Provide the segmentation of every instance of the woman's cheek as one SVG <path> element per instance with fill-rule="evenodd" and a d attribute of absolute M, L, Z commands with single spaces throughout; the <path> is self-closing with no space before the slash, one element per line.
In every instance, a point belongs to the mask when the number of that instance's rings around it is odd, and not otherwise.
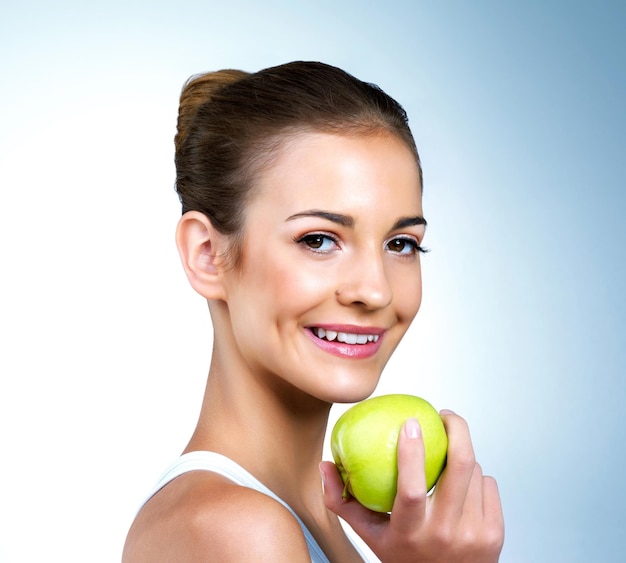
<path fill-rule="evenodd" d="M 394 285 L 394 299 L 396 302 L 396 307 L 399 312 L 400 316 L 406 318 L 409 324 L 418 312 L 421 305 L 422 295 L 422 288 L 421 269 L 418 262 L 412 275 L 407 275 L 406 271 L 401 275 L 396 276 L 396 282 Z"/>

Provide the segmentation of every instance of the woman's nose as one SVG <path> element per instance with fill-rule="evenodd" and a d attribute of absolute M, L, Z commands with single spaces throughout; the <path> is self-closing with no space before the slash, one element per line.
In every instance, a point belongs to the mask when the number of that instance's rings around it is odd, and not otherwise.
<path fill-rule="evenodd" d="M 340 303 L 347 306 L 358 305 L 368 309 L 377 309 L 385 307 L 391 303 L 393 295 L 382 256 L 369 254 L 357 256 L 346 268 L 343 278 L 339 280 L 335 293 Z"/>

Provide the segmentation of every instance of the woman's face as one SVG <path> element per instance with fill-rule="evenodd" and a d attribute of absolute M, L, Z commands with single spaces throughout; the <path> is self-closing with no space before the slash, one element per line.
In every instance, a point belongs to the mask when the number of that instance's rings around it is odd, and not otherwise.
<path fill-rule="evenodd" d="M 298 390 L 328 402 L 355 402 L 372 394 L 382 370 L 419 309 L 421 298 L 420 246 L 425 232 L 419 174 L 415 159 L 404 143 L 390 134 L 354 137 L 318 133 L 303 133 L 291 140 L 281 151 L 276 161 L 261 174 L 247 208 L 240 268 L 225 273 L 226 298 L 236 349 L 252 372 L 290 391 Z"/>

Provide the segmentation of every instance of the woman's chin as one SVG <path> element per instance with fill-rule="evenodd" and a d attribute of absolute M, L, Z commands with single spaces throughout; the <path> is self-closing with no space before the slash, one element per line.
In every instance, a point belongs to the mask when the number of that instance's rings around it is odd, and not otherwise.
<path fill-rule="evenodd" d="M 378 384 L 379 378 L 376 378 L 375 381 L 367 381 L 362 378 L 358 381 L 350 380 L 345 380 L 340 382 L 331 390 L 327 390 L 325 394 L 325 400 L 331 403 L 347 404 L 359 402 L 369 397 L 375 390 Z"/>

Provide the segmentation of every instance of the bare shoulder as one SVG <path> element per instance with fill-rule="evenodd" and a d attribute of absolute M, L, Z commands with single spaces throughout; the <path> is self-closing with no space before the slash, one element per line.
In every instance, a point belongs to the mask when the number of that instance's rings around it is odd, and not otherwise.
<path fill-rule="evenodd" d="M 261 560 L 296 563 L 310 561 L 304 536 L 298 523 L 291 513 L 280 503 L 260 492 L 237 485 L 218 475 L 209 472 L 195 471 L 184 475 L 174 480 L 153 497 L 141 510 L 130 529 L 124 548 L 123 563 L 134 563 L 166 561 L 199 561 L 216 560 L 244 562 Z"/>

